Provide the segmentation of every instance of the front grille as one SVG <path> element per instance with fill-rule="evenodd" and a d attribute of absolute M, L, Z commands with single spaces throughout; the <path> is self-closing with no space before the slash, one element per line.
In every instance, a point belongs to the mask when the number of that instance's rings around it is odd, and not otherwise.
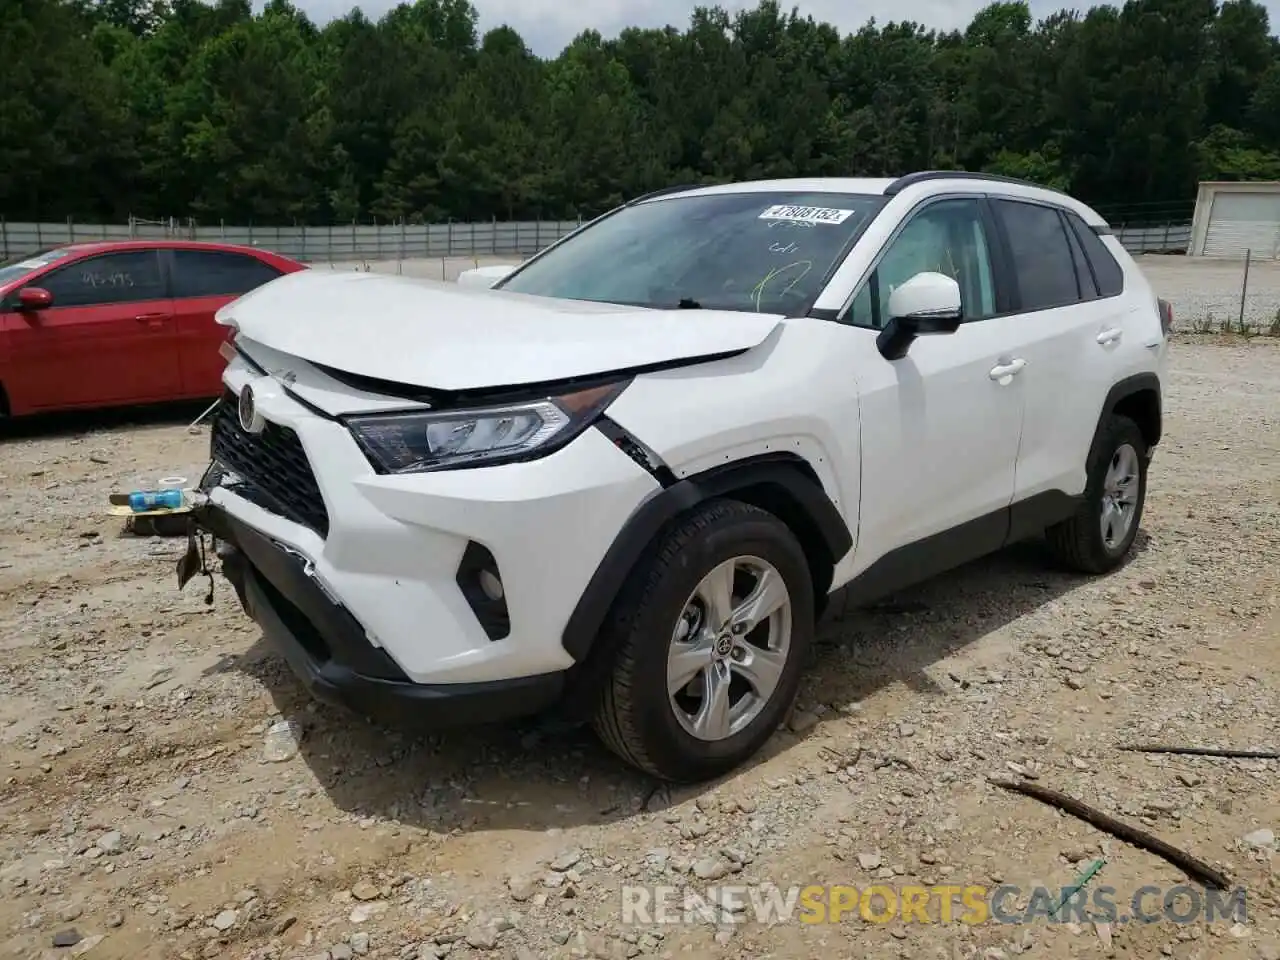
<path fill-rule="evenodd" d="M 213 416 L 211 432 L 211 454 L 224 473 L 230 471 L 238 482 L 229 485 L 235 493 L 271 512 L 304 526 L 325 537 L 329 529 L 329 518 L 317 482 L 299 438 L 292 429 L 268 422 L 261 434 L 249 434 L 240 427 L 236 396 L 229 391 L 224 394 Z"/>

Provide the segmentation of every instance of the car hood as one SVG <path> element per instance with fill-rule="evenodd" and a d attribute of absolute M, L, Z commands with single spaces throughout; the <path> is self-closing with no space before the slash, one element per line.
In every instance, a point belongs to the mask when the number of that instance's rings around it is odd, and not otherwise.
<path fill-rule="evenodd" d="M 441 390 L 461 390 L 540 383 L 739 352 L 760 344 L 783 319 L 780 315 L 704 310 L 661 310 L 540 297 L 463 287 L 450 283 L 367 273 L 308 270 L 276 279 L 220 309 L 217 321 L 272 349 L 328 368 L 378 380 Z"/>

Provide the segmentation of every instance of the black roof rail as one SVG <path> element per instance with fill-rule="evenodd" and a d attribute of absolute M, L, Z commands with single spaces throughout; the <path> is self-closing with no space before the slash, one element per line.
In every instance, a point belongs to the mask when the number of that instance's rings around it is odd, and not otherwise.
<path fill-rule="evenodd" d="M 709 186 L 706 184 L 688 184 L 684 185 L 678 185 L 661 188 L 628 200 L 622 205 L 626 206 L 657 198 L 662 196 L 700 188 L 704 186 Z"/>
<path fill-rule="evenodd" d="M 936 180 L 954 179 L 996 182 L 1031 187 L 1061 194 L 1062 191 L 1026 180 L 995 174 L 977 172 L 936 170 L 910 173 L 895 180 L 884 190 L 884 195 L 893 196 L 905 189 L 918 183 Z"/>

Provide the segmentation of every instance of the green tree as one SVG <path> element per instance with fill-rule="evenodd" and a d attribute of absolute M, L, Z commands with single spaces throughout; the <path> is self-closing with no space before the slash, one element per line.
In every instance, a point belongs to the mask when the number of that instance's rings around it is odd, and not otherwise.
<path fill-rule="evenodd" d="M 72 215 L 82 219 L 106 213 L 119 216 L 116 189 L 129 178 L 128 116 L 116 81 L 91 37 L 95 22 L 77 7 L 47 0 L 1 0 L 0 5 L 0 60 L 4 78 L 0 89 L 0 209 L 13 218 L 61 219 Z"/>
<path fill-rule="evenodd" d="M 13 220 L 182 216 L 263 223 L 590 216 L 641 192 L 668 185 L 763 177 L 889 175 L 922 168 L 983 169 L 1064 188 L 1097 205 L 1188 203 L 1199 179 L 1276 177 L 1280 142 L 1280 48 L 1261 0 L 1137 0 L 1034 20 L 1027 0 L 997 0 L 978 12 L 964 30 L 941 32 L 913 22 L 867 23 L 849 35 L 769 0 L 748 9 L 698 6 L 684 28 L 626 29 L 613 39 L 586 30 L 553 59 L 537 58 L 509 26 L 478 36 L 472 0 L 411 0 L 372 22 L 357 9 L 319 29 L 286 0 L 271 0 L 257 14 L 250 0 L 0 0 L 0 130 L 0 213 Z"/>

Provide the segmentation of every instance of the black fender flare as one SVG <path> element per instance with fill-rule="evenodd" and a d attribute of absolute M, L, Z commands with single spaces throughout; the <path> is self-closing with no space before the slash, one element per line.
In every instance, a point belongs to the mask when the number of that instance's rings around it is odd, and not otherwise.
<path fill-rule="evenodd" d="M 718 466 L 670 484 L 636 509 L 606 552 L 570 616 L 562 636 L 563 647 L 578 664 L 586 659 L 625 581 L 667 523 L 706 500 L 754 490 L 770 490 L 785 499 L 787 516 L 780 516 L 807 545 L 806 552 L 817 548 L 827 564 L 833 566 L 853 547 L 853 537 L 838 508 L 828 496 L 812 467 L 799 455 L 781 452 L 756 456 Z M 830 570 L 826 571 L 816 599 L 821 599 L 830 583 Z"/>
<path fill-rule="evenodd" d="M 1149 447 L 1155 447 L 1161 438 L 1162 432 L 1162 394 L 1161 381 L 1155 372 L 1146 372 L 1127 377 L 1114 384 L 1108 392 L 1099 415 L 1089 451 L 1094 449 L 1106 418 L 1116 411 L 1126 398 L 1150 391 L 1155 397 L 1155 415 L 1154 434 L 1149 443 Z"/>

